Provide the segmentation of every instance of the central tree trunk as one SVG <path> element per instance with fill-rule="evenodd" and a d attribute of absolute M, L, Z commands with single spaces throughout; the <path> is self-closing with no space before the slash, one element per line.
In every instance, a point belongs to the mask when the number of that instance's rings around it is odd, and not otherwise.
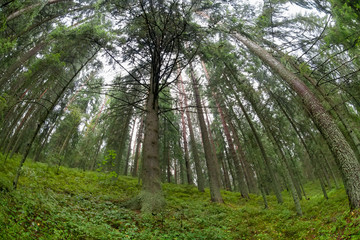
<path fill-rule="evenodd" d="M 147 99 L 146 110 L 147 114 L 145 120 L 145 131 L 143 149 L 142 187 L 141 200 L 141 207 L 143 212 L 157 212 L 163 207 L 164 203 L 164 199 L 162 195 L 161 186 L 160 172 L 159 159 L 159 129 L 158 106 L 158 99 L 151 90 Z"/>

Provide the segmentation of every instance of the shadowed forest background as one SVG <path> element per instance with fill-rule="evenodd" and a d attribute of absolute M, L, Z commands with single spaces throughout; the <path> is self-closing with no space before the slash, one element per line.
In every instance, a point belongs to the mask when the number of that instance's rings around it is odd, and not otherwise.
<path fill-rule="evenodd" d="M 111 0 L 0 0 L 0 238 L 7 239 L 360 239 L 360 2 L 349 0 L 289 0 L 227 1 L 171 0 L 154 1 L 134 0 L 115 1 Z"/>

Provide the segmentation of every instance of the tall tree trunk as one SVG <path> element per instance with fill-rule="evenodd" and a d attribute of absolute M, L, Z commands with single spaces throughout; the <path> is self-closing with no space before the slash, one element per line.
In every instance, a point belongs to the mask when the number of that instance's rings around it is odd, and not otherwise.
<path fill-rule="evenodd" d="M 282 149 L 279 139 L 277 139 L 276 134 L 268 123 L 259 109 L 254 99 L 254 96 L 250 95 L 248 92 L 253 92 L 251 88 L 251 90 L 246 92 L 245 94 L 252 107 L 259 118 L 261 123 L 265 129 L 266 132 L 268 137 L 272 143 L 275 149 L 275 151 L 278 156 L 284 171 L 284 176 L 287 183 L 290 189 L 291 194 L 294 202 L 297 213 L 300 217 L 302 215 L 302 211 L 299 199 L 299 196 L 301 199 L 301 191 L 299 195 L 298 194 L 293 176 L 291 170 L 291 169 L 285 156 Z"/>
<path fill-rule="evenodd" d="M 343 128 L 340 128 L 345 137 L 351 145 L 359 161 L 360 161 L 360 141 L 357 136 L 355 132 L 351 129 L 354 127 L 348 120 L 349 117 L 344 109 L 346 106 L 341 105 L 335 102 L 331 96 L 329 96 L 319 84 L 317 84 L 316 80 L 312 78 L 308 75 L 307 74 L 303 74 L 304 78 L 312 85 L 326 102 L 330 105 L 331 109 L 330 113 L 331 113 L 333 117 L 339 119 L 341 124 Z M 292 66 L 297 70 L 300 71 L 300 69 L 298 65 L 293 62 L 291 62 Z"/>
<path fill-rule="evenodd" d="M 210 188 L 211 200 L 214 202 L 223 202 L 220 191 L 221 186 L 220 169 L 216 157 L 211 149 L 211 145 L 207 129 L 204 118 L 202 106 L 199 92 L 198 88 L 198 84 L 195 78 L 192 67 L 191 68 L 191 77 L 192 83 L 195 99 L 200 127 L 203 144 L 204 145 L 205 157 L 209 176 Z"/>
<path fill-rule="evenodd" d="M 178 149 L 181 151 L 176 151 L 178 152 L 180 152 L 181 155 L 179 159 L 178 158 L 179 164 L 180 182 L 180 184 L 189 184 L 187 178 L 187 174 L 186 163 L 184 162 L 183 153 L 181 150 L 182 148 L 181 145 L 181 137 L 179 134 L 178 137 L 176 144 L 178 145 Z M 173 150 L 175 151 L 177 150 Z"/>
<path fill-rule="evenodd" d="M 204 107 L 205 110 L 206 122 L 208 128 L 209 136 L 212 147 L 213 154 L 217 157 L 216 149 L 217 149 L 211 129 L 210 124 L 209 118 L 208 115 L 207 107 Z M 224 175 L 221 175 L 221 177 L 223 184 L 224 188 L 228 189 L 227 188 L 226 179 L 225 173 L 226 174 L 225 170 L 223 168 Z M 221 168 L 225 167 L 224 166 L 222 160 L 223 159 L 216 158 L 219 160 Z M 203 101 L 203 106 L 205 106 L 205 104 Z"/>
<path fill-rule="evenodd" d="M 239 190 L 235 179 L 236 179 L 236 175 L 233 169 L 236 168 L 232 165 L 232 161 L 231 163 L 229 155 L 227 148 L 225 146 L 224 148 L 225 156 L 226 162 L 227 160 L 227 164 L 229 167 L 229 172 L 231 176 L 232 182 L 233 187 L 234 191 Z M 224 147 L 225 145 L 225 141 L 223 138 L 224 143 Z"/>
<path fill-rule="evenodd" d="M 321 161 L 316 161 L 312 155 L 307 144 L 306 143 L 303 136 L 298 129 L 295 124 L 293 120 L 289 115 L 285 109 L 282 104 L 272 91 L 269 89 L 267 89 L 270 94 L 272 97 L 276 102 L 283 113 L 290 123 L 297 135 L 304 148 L 306 153 L 306 157 L 309 159 L 310 163 L 314 166 L 315 170 L 319 172 L 324 171 L 324 169 L 323 167 L 319 167 L 319 164 L 321 164 Z M 324 156 L 323 158 L 326 163 L 327 161 L 327 160 Z M 319 176 L 319 174 L 316 175 Z"/>
<path fill-rule="evenodd" d="M 220 115 L 221 120 L 224 132 L 227 142 L 229 146 L 230 154 L 232 160 L 234 164 L 237 177 L 239 184 L 241 196 L 244 198 L 249 198 L 248 191 L 248 187 L 246 183 L 245 182 L 245 172 L 242 167 L 240 163 L 240 159 L 238 157 L 236 153 L 235 147 L 226 122 L 224 114 L 220 106 L 216 100 L 216 102 L 217 108 Z M 213 97 L 217 100 L 216 96 Z"/>
<path fill-rule="evenodd" d="M 45 137 L 44 136 L 41 143 L 40 141 L 40 144 L 37 149 L 36 149 L 34 158 L 34 162 L 38 162 L 40 159 L 40 155 L 44 148 L 47 142 L 49 137 L 50 137 L 51 133 L 55 127 L 57 125 L 54 123 L 51 128 L 46 132 Z M 57 120 L 53 121 L 55 122 Z"/>
<path fill-rule="evenodd" d="M 181 119 L 182 129 L 182 133 L 184 148 L 184 152 L 185 162 L 187 181 L 189 185 L 192 185 L 193 183 L 192 172 L 191 170 L 189 153 L 188 146 L 187 135 L 186 130 L 186 126 L 184 112 L 183 103 L 181 99 L 180 102 Z"/>
<path fill-rule="evenodd" d="M 248 113 L 237 94 L 230 82 L 228 82 L 228 85 L 231 89 L 245 117 L 252 131 L 257 144 L 260 150 L 263 159 L 265 163 L 266 169 L 271 180 L 271 185 L 273 189 L 277 199 L 278 203 L 283 203 L 283 199 L 281 193 L 280 187 L 278 186 L 274 171 L 270 160 L 265 150 L 264 146 L 256 129 Z"/>
<path fill-rule="evenodd" d="M 118 176 L 120 173 L 121 164 L 123 159 L 123 154 L 125 150 L 126 138 L 128 137 L 130 122 L 133 114 L 133 108 L 131 107 L 128 112 L 125 120 L 123 128 L 121 132 L 121 137 L 118 148 L 117 153 L 115 166 L 115 170 Z"/>
<path fill-rule="evenodd" d="M 135 120 L 137 119 L 134 119 L 132 128 L 129 141 L 128 146 L 127 155 L 126 155 L 124 171 L 124 175 L 126 176 L 128 175 L 129 163 L 130 156 L 131 152 L 131 143 L 133 136 L 135 128 Z"/>
<path fill-rule="evenodd" d="M 14 148 L 16 144 L 16 142 L 20 139 L 22 135 L 21 130 L 25 128 L 27 128 L 26 127 L 30 117 L 34 115 L 33 112 L 36 110 L 37 106 L 36 104 L 33 104 L 26 113 L 24 117 L 21 119 L 20 123 L 16 128 L 14 133 L 10 139 L 9 143 L 8 143 L 4 152 L 5 154 L 6 152 L 5 162 L 7 159 L 8 155 L 10 152 L 10 150 Z"/>
<path fill-rule="evenodd" d="M 167 163 L 167 182 L 170 183 L 171 183 L 171 162 L 170 155 L 170 151 L 167 151 L 167 157 L 166 155 Z"/>
<path fill-rule="evenodd" d="M 204 192 L 205 185 L 205 181 L 202 170 L 202 165 L 201 167 L 200 161 L 199 154 L 197 149 L 195 137 L 191 120 L 190 112 L 187 108 L 188 104 L 187 101 L 187 97 L 185 91 L 184 85 L 181 76 L 179 79 L 181 87 L 181 92 L 183 96 L 184 100 L 184 106 L 188 124 L 190 139 L 191 150 L 195 165 L 195 169 L 197 177 L 197 185 L 198 189 L 200 192 Z"/>
<path fill-rule="evenodd" d="M 105 132 L 103 132 L 98 142 L 97 143 L 97 148 L 94 156 L 92 156 L 93 162 L 92 162 L 90 170 L 93 170 L 91 171 L 95 170 L 96 165 L 98 158 L 99 153 L 101 148 L 102 143 L 105 136 Z"/>
<path fill-rule="evenodd" d="M 243 148 L 241 145 L 239 137 L 234 125 L 233 124 L 230 119 L 228 122 L 234 138 L 234 142 L 237 147 L 237 151 L 240 157 L 239 158 L 241 161 L 243 167 L 247 182 L 247 184 L 249 188 L 249 192 L 255 193 L 256 192 L 256 185 L 255 174 L 248 161 L 248 158 L 245 157 L 245 153 Z"/>
<path fill-rule="evenodd" d="M 341 171 L 345 187 L 349 200 L 350 209 L 360 208 L 360 164 L 353 150 L 346 140 L 336 124 L 323 107 L 320 102 L 310 90 L 298 77 L 288 70 L 269 53 L 258 45 L 242 35 L 238 34 L 234 34 L 234 37 L 241 42 L 259 57 L 263 61 L 276 73 L 285 81 L 289 84 L 292 89 L 302 98 L 305 107 L 309 112 L 311 117 L 321 132 L 323 133 L 326 140 L 336 157 L 336 161 Z"/>
<path fill-rule="evenodd" d="M 77 124 L 73 126 L 73 127 L 68 133 L 62 145 L 58 154 L 59 158 L 59 160 L 57 168 L 56 174 L 59 174 L 60 168 L 63 160 L 65 156 L 65 153 L 62 157 L 62 155 L 70 140 L 73 135 L 74 131 L 78 126 Z"/>
<path fill-rule="evenodd" d="M 146 107 L 145 128 L 143 150 L 142 173 L 142 182 L 141 205 L 143 212 L 157 212 L 163 207 L 164 203 L 164 199 L 162 195 L 161 186 L 161 179 L 159 159 L 159 127 L 158 104 L 158 99 L 154 92 L 155 91 L 150 90 L 147 101 Z"/>
<path fill-rule="evenodd" d="M 132 173 L 131 173 L 133 177 L 136 177 L 138 174 L 139 161 L 138 161 L 140 153 L 140 148 L 142 139 L 144 123 L 143 116 L 140 121 L 140 127 L 139 125 L 136 141 L 134 144 L 136 144 L 136 147 L 133 149 L 135 149 L 134 162 L 132 170 Z"/>
<path fill-rule="evenodd" d="M 219 99 L 216 95 L 214 91 L 212 91 L 213 100 L 215 101 L 217 108 L 221 121 L 226 139 L 229 146 L 230 154 L 232 160 L 234 164 L 238 182 L 239 184 L 241 196 L 244 198 L 249 198 L 248 190 L 248 186 L 246 182 L 245 181 L 247 177 L 244 170 L 242 165 L 241 164 L 241 159 L 237 156 L 232 137 L 231 136 L 226 119 L 223 109 L 221 108 Z M 210 77 L 208 73 L 207 69 L 203 61 L 201 61 L 202 66 L 205 73 L 206 78 L 209 84 L 210 84 Z M 214 145 L 213 143 L 213 149 L 216 149 Z M 243 156 L 240 157 L 244 157 L 244 154 Z"/>
<path fill-rule="evenodd" d="M 217 129 L 216 138 L 218 139 L 217 143 L 216 148 L 220 150 L 218 157 L 219 161 L 222 166 L 223 172 L 224 177 L 225 189 L 229 191 L 232 191 L 232 188 L 230 180 L 229 171 L 228 164 L 227 166 L 225 155 L 224 153 L 225 149 L 225 141 L 223 137 L 223 135 L 220 129 Z"/>

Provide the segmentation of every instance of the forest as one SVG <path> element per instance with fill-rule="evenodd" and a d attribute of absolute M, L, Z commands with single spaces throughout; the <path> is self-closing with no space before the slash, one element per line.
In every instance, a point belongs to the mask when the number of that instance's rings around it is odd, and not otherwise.
<path fill-rule="evenodd" d="M 360 239 L 360 1 L 354 0 L 119 0 L 0 0 L 0 239 Z"/>

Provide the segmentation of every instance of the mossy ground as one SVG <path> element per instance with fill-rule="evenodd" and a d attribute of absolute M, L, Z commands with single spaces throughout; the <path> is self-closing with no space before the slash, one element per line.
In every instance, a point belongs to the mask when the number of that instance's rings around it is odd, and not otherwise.
<path fill-rule="evenodd" d="M 138 211 L 125 208 L 123 204 L 141 192 L 137 179 L 126 177 L 120 177 L 115 181 L 111 175 L 95 172 L 86 172 L 74 169 L 61 168 L 60 173 L 56 175 L 56 168 L 40 163 L 27 162 L 24 167 L 17 191 L 5 191 L 10 187 L 19 158 L 10 159 L 4 166 L 2 156 L 0 155 L 0 235 L 0 239 L 188 239 L 360 239 L 360 211 L 348 211 L 348 202 L 344 189 L 334 189 L 329 191 L 329 200 L 324 199 L 318 185 L 309 183 L 306 188 L 310 200 L 301 200 L 304 217 L 297 217 L 289 192 L 283 192 L 285 203 L 279 206 L 274 196 L 268 196 L 270 209 L 264 209 L 261 196 L 252 195 L 249 201 L 240 198 L 240 194 L 226 191 L 221 192 L 226 204 L 211 204 L 208 189 L 203 193 L 198 192 L 194 186 L 163 184 L 163 188 L 167 205 L 161 212 L 155 215 L 143 215 Z"/>

